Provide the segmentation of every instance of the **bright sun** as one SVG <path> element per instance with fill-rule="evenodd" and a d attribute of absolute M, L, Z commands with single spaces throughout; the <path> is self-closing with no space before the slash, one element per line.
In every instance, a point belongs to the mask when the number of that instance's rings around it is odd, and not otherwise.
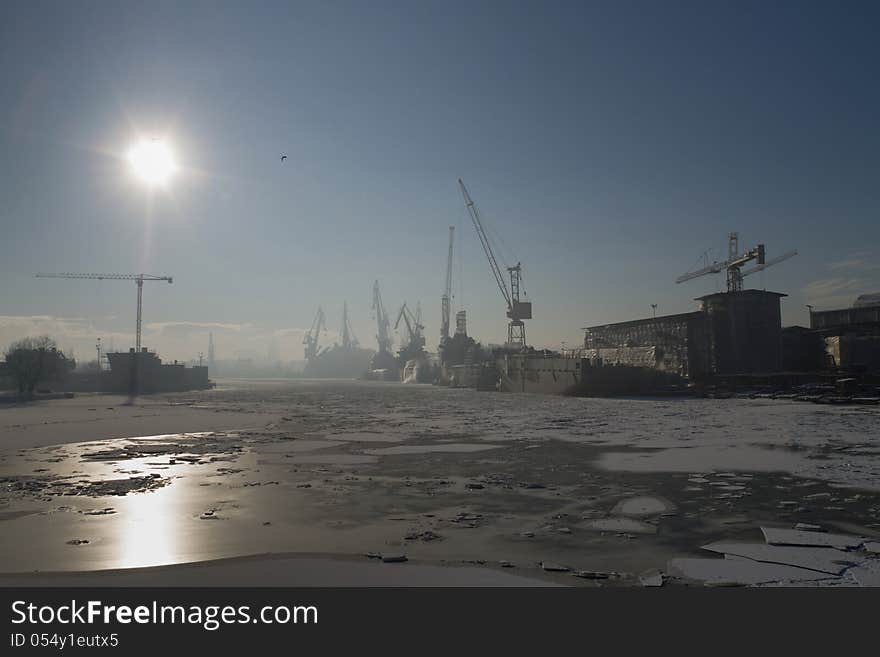
<path fill-rule="evenodd" d="M 167 143 L 158 139 L 143 139 L 133 145 L 127 153 L 127 159 L 135 175 L 144 182 L 150 185 L 163 185 L 168 182 L 177 169 L 172 152 Z"/>

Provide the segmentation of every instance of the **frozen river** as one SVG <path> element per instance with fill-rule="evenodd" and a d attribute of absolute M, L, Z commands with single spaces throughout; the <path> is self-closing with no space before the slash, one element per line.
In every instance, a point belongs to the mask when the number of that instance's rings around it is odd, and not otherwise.
<path fill-rule="evenodd" d="M 34 408 L 0 408 L 0 427 L 14 448 L 0 448 L 0 552 L 6 573 L 124 569 L 268 554 L 375 561 L 407 560 L 417 564 L 472 567 L 569 584 L 595 581 L 571 576 L 571 572 L 602 573 L 604 582 L 635 583 L 647 569 L 665 570 L 668 560 L 699 554 L 701 546 L 714 540 L 761 538 L 760 526 L 809 524 L 876 538 L 880 531 L 880 407 L 825 406 L 778 400 L 642 399 L 588 399 L 491 393 L 378 383 L 253 381 L 229 382 L 212 391 L 141 398 L 135 407 L 122 408 L 120 399 L 89 396 Z"/>

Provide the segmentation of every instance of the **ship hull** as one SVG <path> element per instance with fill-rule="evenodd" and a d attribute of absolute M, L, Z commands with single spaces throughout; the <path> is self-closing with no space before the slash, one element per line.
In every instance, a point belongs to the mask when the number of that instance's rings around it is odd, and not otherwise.
<path fill-rule="evenodd" d="M 496 365 L 498 372 L 497 389 L 503 392 L 534 393 L 541 394 L 583 396 L 665 395 L 680 394 L 687 389 L 687 381 L 678 375 L 653 368 L 618 365 L 593 365 L 589 359 L 526 354 L 514 354 L 497 358 Z"/>

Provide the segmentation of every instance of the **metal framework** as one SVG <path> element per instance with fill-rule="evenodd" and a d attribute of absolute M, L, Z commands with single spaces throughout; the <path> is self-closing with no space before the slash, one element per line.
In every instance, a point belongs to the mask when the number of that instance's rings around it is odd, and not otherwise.
<path fill-rule="evenodd" d="M 137 306 L 136 329 L 136 352 L 141 352 L 142 314 L 142 305 L 143 285 L 144 281 L 167 281 L 170 285 L 174 278 L 166 276 L 160 276 L 145 274 L 107 274 L 85 273 L 38 273 L 35 277 L 42 278 L 87 279 L 96 280 L 135 280 L 137 287 Z"/>
<path fill-rule="evenodd" d="M 358 341 L 352 329 L 348 315 L 347 306 L 347 302 L 344 302 L 343 311 L 341 336 L 342 342 L 342 346 L 346 349 L 352 348 L 358 345 Z"/>
<path fill-rule="evenodd" d="M 760 244 L 743 254 L 739 254 L 739 236 L 737 232 L 730 232 L 728 243 L 728 259 L 722 262 L 715 262 L 700 269 L 685 274 L 676 278 L 676 283 L 681 283 L 704 275 L 718 273 L 726 271 L 728 292 L 738 292 L 743 290 L 743 277 L 765 269 L 797 255 L 797 251 L 793 250 L 769 260 L 765 260 L 765 246 Z M 749 262 L 754 260 L 758 261 L 756 265 L 743 271 L 742 267 Z"/>
<path fill-rule="evenodd" d="M 378 280 L 375 280 L 373 288 L 373 299 L 372 306 L 377 324 L 377 334 L 376 336 L 379 352 L 391 352 L 392 344 L 392 340 L 389 334 L 389 321 L 388 316 L 383 304 Z"/>
<path fill-rule="evenodd" d="M 508 325 L 508 345 L 525 350 L 526 344 L 525 324 L 522 320 L 532 318 L 531 303 L 520 301 L 521 275 L 521 263 L 507 268 L 510 279 L 510 289 L 508 289 L 504 276 L 493 253 L 490 241 L 484 229 L 476 206 L 462 180 L 458 181 L 470 216 L 498 287 L 507 305 L 507 317 L 511 320 Z"/>
<path fill-rule="evenodd" d="M 410 310 L 405 302 L 404 302 L 400 309 L 394 328 L 397 331 L 402 319 L 405 324 L 409 339 L 409 344 L 411 348 L 420 348 L 424 346 L 425 342 L 422 332 L 424 328 L 421 322 L 421 310 L 418 306 L 415 314 Z"/>
<path fill-rule="evenodd" d="M 321 307 L 319 307 L 309 331 L 304 335 L 303 342 L 306 346 L 304 352 L 305 359 L 309 361 L 317 356 L 319 341 L 319 336 L 321 331 L 326 329 L 325 315 Z"/>
<path fill-rule="evenodd" d="M 454 226 L 449 226 L 449 237 L 448 252 L 446 274 L 444 293 L 441 299 L 441 343 L 449 339 L 450 319 L 451 310 L 452 278 L 453 253 L 454 235 Z"/>

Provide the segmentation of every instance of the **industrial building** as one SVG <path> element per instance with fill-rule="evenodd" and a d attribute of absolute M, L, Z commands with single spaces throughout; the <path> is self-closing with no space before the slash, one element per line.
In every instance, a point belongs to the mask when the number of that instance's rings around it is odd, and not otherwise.
<path fill-rule="evenodd" d="M 126 352 L 106 353 L 111 369 L 109 375 L 109 389 L 114 392 L 127 392 L 134 391 L 140 393 L 169 392 L 199 389 L 207 389 L 211 386 L 208 376 L 208 367 L 204 366 L 187 367 L 182 363 L 163 364 L 161 359 L 153 352 L 149 352 L 145 346 L 138 352 L 133 348 Z"/>
<path fill-rule="evenodd" d="M 692 369 L 699 371 L 705 370 L 708 359 L 708 345 L 704 336 L 706 328 L 704 314 L 700 311 L 602 325 L 585 328 L 584 348 L 588 356 L 609 365 L 626 365 L 656 369 L 688 376 Z"/>
<path fill-rule="evenodd" d="M 782 334 L 780 301 L 784 294 L 757 290 L 739 290 L 708 295 L 697 299 L 702 305 L 698 311 L 585 328 L 584 348 L 587 357 L 609 365 L 623 365 L 661 370 L 697 380 L 710 376 L 776 372 L 782 370 Z"/>
<path fill-rule="evenodd" d="M 859 297 L 850 308 L 820 311 L 810 310 L 810 328 L 812 333 L 821 337 L 824 342 L 827 365 L 832 367 L 849 371 L 859 371 L 876 372 L 880 371 L 880 294 L 867 294 Z"/>

